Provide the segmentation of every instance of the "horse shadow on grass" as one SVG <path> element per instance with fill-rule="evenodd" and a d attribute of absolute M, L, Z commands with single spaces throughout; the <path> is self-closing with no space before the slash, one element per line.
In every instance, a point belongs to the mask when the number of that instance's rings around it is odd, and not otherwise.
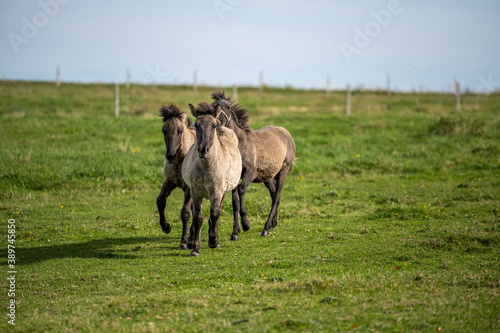
<path fill-rule="evenodd" d="M 50 245 L 34 247 L 22 247 L 18 248 L 16 265 L 31 264 L 55 259 L 78 258 L 115 259 L 139 259 L 144 256 L 140 252 L 148 251 L 148 256 L 178 256 L 187 255 L 182 251 L 178 250 L 177 241 L 177 239 L 156 237 L 136 237 L 114 238 L 109 237 L 76 243 Z M 137 244 L 137 247 L 130 247 Z"/>

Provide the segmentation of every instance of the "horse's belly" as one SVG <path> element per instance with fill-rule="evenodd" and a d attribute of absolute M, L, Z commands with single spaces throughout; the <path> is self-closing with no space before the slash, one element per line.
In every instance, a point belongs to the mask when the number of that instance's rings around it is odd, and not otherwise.
<path fill-rule="evenodd" d="M 253 182 L 265 182 L 271 179 L 278 174 L 278 173 L 282 168 L 285 160 L 286 154 L 286 150 L 283 149 L 282 146 L 276 146 L 272 147 L 266 147 L 266 154 L 258 154 L 255 165 L 256 165 L 256 176 Z"/>
<path fill-rule="evenodd" d="M 281 163 L 277 163 L 261 165 L 257 164 L 257 174 L 253 182 L 259 183 L 268 181 L 278 174 L 278 173 L 281 169 L 283 164 L 281 160 Z"/>

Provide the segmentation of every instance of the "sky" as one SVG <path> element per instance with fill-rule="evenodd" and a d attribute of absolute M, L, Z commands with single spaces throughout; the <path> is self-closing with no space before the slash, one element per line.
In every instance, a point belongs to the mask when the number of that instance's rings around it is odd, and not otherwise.
<path fill-rule="evenodd" d="M 192 84 L 195 73 L 199 83 L 217 86 L 258 86 L 260 72 L 266 85 L 281 87 L 289 86 L 308 89 L 323 89 L 329 80 L 332 89 L 344 89 L 348 82 L 354 88 L 363 86 L 369 89 L 385 89 L 389 75 L 392 89 L 402 91 L 451 91 L 455 78 L 465 88 L 475 92 L 487 93 L 500 89 L 500 0 L 365 0 L 351 1 L 329 0 L 146 0 L 142 1 L 116 0 L 0 0 L 0 75 L 10 80 L 55 80 L 58 65 L 62 81 L 90 83 L 97 82 L 126 82 L 128 67 L 132 82 L 147 84 Z"/>

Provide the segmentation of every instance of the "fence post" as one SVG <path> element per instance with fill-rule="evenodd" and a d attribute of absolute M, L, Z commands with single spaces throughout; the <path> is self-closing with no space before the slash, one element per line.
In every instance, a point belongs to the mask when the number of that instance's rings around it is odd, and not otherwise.
<path fill-rule="evenodd" d="M 259 92 L 262 92 L 264 88 L 264 74 L 262 70 L 259 73 Z"/>
<path fill-rule="evenodd" d="M 232 97 L 235 103 L 237 102 L 237 90 L 238 88 L 236 84 L 234 84 L 232 88 Z"/>
<path fill-rule="evenodd" d="M 325 91 L 326 89 L 326 94 L 329 95 L 331 91 L 331 75 L 328 73 L 326 77 L 326 86 Z"/>
<path fill-rule="evenodd" d="M 391 79 L 389 75 L 387 77 L 387 95 L 390 96 L 391 96 Z"/>
<path fill-rule="evenodd" d="M 460 111 L 460 85 L 458 81 L 458 80 L 455 79 L 455 86 L 456 104 L 456 111 Z"/>
<path fill-rule="evenodd" d="M 56 87 L 59 87 L 60 85 L 60 65 L 57 66 L 56 77 Z"/>
<path fill-rule="evenodd" d="M 117 83 L 115 83 L 115 117 L 119 117 L 119 84 Z"/>
<path fill-rule="evenodd" d="M 130 87 L 130 67 L 127 67 L 126 80 L 126 89 L 128 90 Z"/>
<path fill-rule="evenodd" d="M 198 86 L 197 70 L 194 70 L 193 75 L 193 91 L 196 92 L 197 92 Z"/>
<path fill-rule="evenodd" d="M 345 111 L 347 116 L 349 116 L 351 113 L 351 93 L 350 84 L 347 84 L 346 89 L 346 102 Z"/>

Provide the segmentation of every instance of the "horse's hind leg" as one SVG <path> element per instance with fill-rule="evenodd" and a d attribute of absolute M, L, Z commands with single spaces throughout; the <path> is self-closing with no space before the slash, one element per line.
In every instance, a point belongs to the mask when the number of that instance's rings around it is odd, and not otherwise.
<path fill-rule="evenodd" d="M 275 197 L 273 201 L 272 207 L 265 225 L 261 233 L 261 236 L 269 236 L 269 231 L 272 227 L 277 225 L 278 209 L 280 202 L 281 196 L 281 192 L 289 170 L 291 165 L 285 164 L 280 171 L 275 177 L 276 184 L 276 188 Z M 277 222 L 273 222 L 275 218 Z"/>
<path fill-rule="evenodd" d="M 187 242 L 188 244 L 188 237 L 187 235 L 190 216 L 191 210 L 192 200 L 189 187 L 186 186 L 184 194 L 184 202 L 181 211 L 181 217 L 183 228 L 180 246 L 179 245 L 179 249 L 187 249 L 188 247 Z"/>
<path fill-rule="evenodd" d="M 273 178 L 267 182 L 264 183 L 265 185 L 268 189 L 270 193 L 270 196 L 272 200 L 271 208 L 272 207 L 275 205 L 276 197 L 276 180 L 277 179 Z M 276 214 L 274 214 L 271 221 L 272 221 L 271 228 L 272 228 L 276 227 L 277 223 L 277 217 L 278 213 L 276 210 Z"/>
<path fill-rule="evenodd" d="M 174 184 L 168 181 L 164 181 L 159 195 L 158 196 L 156 201 L 160 219 L 160 225 L 162 229 L 166 234 L 170 233 L 171 229 L 171 228 L 170 224 L 166 221 L 165 212 L 166 202 L 167 198 L 176 187 Z"/>

